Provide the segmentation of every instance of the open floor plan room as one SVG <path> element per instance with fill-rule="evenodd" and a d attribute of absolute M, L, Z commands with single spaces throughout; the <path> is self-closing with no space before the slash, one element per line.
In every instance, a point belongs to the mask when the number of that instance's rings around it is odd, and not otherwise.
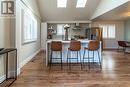
<path fill-rule="evenodd" d="M 130 23 L 130 0 L 0 0 L 0 57 L 0 87 L 130 87 Z"/>

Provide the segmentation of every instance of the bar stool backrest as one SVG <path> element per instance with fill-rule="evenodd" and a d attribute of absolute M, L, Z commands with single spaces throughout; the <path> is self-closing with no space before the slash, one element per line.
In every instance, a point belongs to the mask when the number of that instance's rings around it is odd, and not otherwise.
<path fill-rule="evenodd" d="M 79 51 L 81 48 L 81 42 L 79 41 L 71 41 L 70 44 L 70 48 L 68 48 L 72 51 Z"/>
<path fill-rule="evenodd" d="M 51 50 L 54 51 L 62 51 L 62 42 L 60 41 L 52 41 L 51 44 Z"/>
<path fill-rule="evenodd" d="M 99 41 L 95 40 L 91 41 L 90 41 L 88 45 L 88 50 L 93 51 L 100 49 L 99 48 Z"/>

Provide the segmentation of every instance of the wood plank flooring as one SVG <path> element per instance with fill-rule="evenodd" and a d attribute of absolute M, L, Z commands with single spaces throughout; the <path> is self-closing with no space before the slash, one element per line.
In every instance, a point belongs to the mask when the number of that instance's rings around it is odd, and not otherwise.
<path fill-rule="evenodd" d="M 22 72 L 19 76 L 17 80 L 11 87 L 130 87 L 130 54 L 124 54 L 123 52 L 109 51 L 104 51 L 103 54 L 103 69 L 101 70 L 97 67 L 92 67 L 90 71 L 87 68 L 87 67 L 83 70 L 80 69 L 80 66 L 76 66 L 76 65 L 72 67 L 72 70 L 69 70 L 66 65 L 62 66 L 65 68 L 62 70 L 60 68 L 60 66 L 54 66 L 50 71 L 45 65 L 45 53 L 42 52 L 40 53 L 31 61 L 25 66 L 23 67 Z"/>

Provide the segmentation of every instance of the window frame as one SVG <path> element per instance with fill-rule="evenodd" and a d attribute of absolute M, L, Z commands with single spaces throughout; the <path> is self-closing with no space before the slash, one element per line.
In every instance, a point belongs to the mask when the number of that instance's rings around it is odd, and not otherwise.
<path fill-rule="evenodd" d="M 57 31 L 56 29 L 57 33 L 56 35 L 65 35 L 64 24 L 57 24 Z M 62 34 L 58 34 L 58 25 L 61 25 L 62 27 Z"/>
<path fill-rule="evenodd" d="M 116 39 L 116 28 L 115 24 L 111 24 L 107 27 L 113 26 L 114 28 L 114 34 L 115 32 L 114 37 L 110 37 L 109 32 L 110 28 L 108 28 L 108 38 L 111 39 Z"/>
<path fill-rule="evenodd" d="M 24 45 L 24 44 L 29 44 L 30 43 L 36 42 L 38 38 L 38 30 L 37 27 L 38 27 L 38 23 L 37 20 L 31 11 L 22 9 L 22 45 Z M 30 39 L 27 39 L 27 32 L 26 31 L 28 31 L 26 29 L 28 29 L 28 28 L 25 29 L 25 23 L 27 23 L 25 22 L 25 18 L 27 18 L 27 17 L 24 16 L 28 16 L 28 18 L 29 20 L 26 21 L 31 21 L 29 22 L 29 25 L 27 24 L 27 27 L 31 28 L 29 30 L 30 31 Z M 30 27 L 29 26 L 30 26 Z M 33 37 L 34 36 L 34 37 Z"/>
<path fill-rule="evenodd" d="M 116 27 L 115 24 L 99 24 L 100 28 L 102 28 L 102 30 L 103 30 L 103 26 L 107 27 L 107 37 L 103 37 L 103 39 L 116 39 Z M 115 37 L 112 38 L 112 37 L 109 37 L 109 26 L 114 26 L 115 27 L 114 29 L 115 29 Z M 102 33 L 102 36 L 103 36 L 103 33 Z M 103 31 L 102 31 L 103 32 Z"/>

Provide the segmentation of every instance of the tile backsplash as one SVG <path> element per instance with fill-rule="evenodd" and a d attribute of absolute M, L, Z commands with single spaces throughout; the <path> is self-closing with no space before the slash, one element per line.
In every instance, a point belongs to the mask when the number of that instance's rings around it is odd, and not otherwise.
<path fill-rule="evenodd" d="M 89 23 L 81 23 L 79 24 L 80 28 L 81 29 L 74 29 L 75 25 L 75 23 L 69 23 L 71 24 L 68 23 L 70 26 L 69 30 L 68 35 L 69 38 L 73 38 L 77 36 L 78 38 L 78 36 L 85 37 L 86 37 L 86 29 L 89 27 Z M 47 25 L 48 29 L 48 34 L 49 36 L 49 32 L 52 28 L 53 31 L 52 35 L 52 39 L 62 39 L 63 40 L 64 39 L 64 35 L 57 35 L 57 25 L 60 24 L 60 23 L 48 23 L 48 27 Z M 65 25 L 64 23 L 63 25 Z M 63 23 L 61 23 L 61 24 L 62 24 Z"/>

